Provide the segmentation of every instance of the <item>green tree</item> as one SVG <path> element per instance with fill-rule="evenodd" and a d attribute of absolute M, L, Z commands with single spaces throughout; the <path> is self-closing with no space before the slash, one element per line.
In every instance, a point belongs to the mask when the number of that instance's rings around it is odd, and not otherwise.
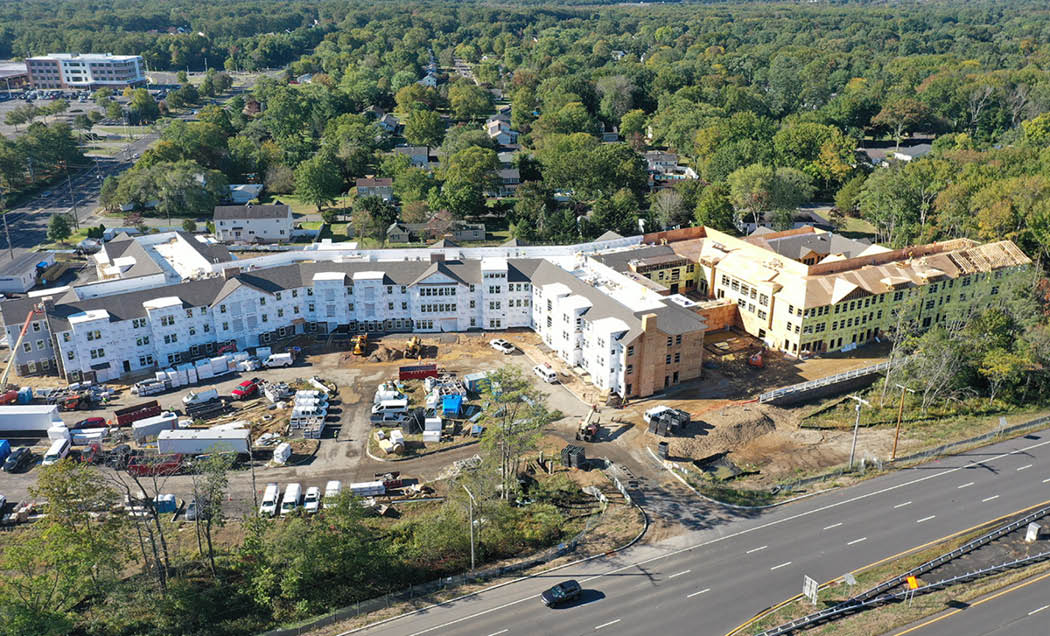
<path fill-rule="evenodd" d="M 49 241 L 56 242 L 63 242 L 71 236 L 71 230 L 70 223 L 66 215 L 56 213 L 51 215 L 47 229 L 47 237 Z"/>
<path fill-rule="evenodd" d="M 686 207 L 683 196 L 673 189 L 662 189 L 650 196 L 650 216 L 660 228 L 668 228 L 674 226 L 688 224 L 690 217 L 690 210 Z"/>
<path fill-rule="evenodd" d="M 638 220 L 638 202 L 633 193 L 627 189 L 621 189 L 610 196 L 605 194 L 595 200 L 588 218 L 588 228 L 592 228 L 590 233 L 596 236 L 610 230 L 626 236 L 639 233 Z"/>
<path fill-rule="evenodd" d="M 904 133 L 918 130 L 928 127 L 931 119 L 930 109 L 923 103 L 917 100 L 909 98 L 899 98 L 885 104 L 881 110 L 871 120 L 871 125 L 887 129 L 895 141 L 898 150 Z"/>
<path fill-rule="evenodd" d="M 467 185 L 475 186 L 483 190 L 490 188 L 494 185 L 495 173 L 499 166 L 497 153 L 490 149 L 475 146 L 471 146 L 447 158 L 442 170 L 445 181 L 456 186 Z"/>
<path fill-rule="evenodd" d="M 443 121 L 438 113 L 422 108 L 416 108 L 409 113 L 405 121 L 404 137 L 411 144 L 432 147 L 439 147 L 444 137 L 445 126 Z"/>
<path fill-rule="evenodd" d="M 481 445 L 486 458 L 498 469 L 501 487 L 500 492 L 503 499 L 509 499 L 511 491 L 517 487 L 516 476 L 520 467 L 520 463 L 525 454 L 536 449 L 543 429 L 554 422 L 555 416 L 546 408 L 546 396 L 534 388 L 530 381 L 516 367 L 504 366 L 490 373 L 488 386 L 483 393 L 483 400 L 486 404 L 480 422 L 484 429 Z"/>
<path fill-rule="evenodd" d="M 855 214 L 858 210 L 858 198 L 866 180 L 866 175 L 858 175 L 844 184 L 835 195 L 835 206 L 842 214 L 849 215 Z"/>
<path fill-rule="evenodd" d="M 319 213 L 326 204 L 333 203 L 342 191 L 343 181 L 330 154 L 322 151 L 300 164 L 295 171 L 295 194 L 302 200 L 316 206 Z"/>
<path fill-rule="evenodd" d="M 738 213 L 751 214 L 754 224 L 759 225 L 762 213 L 780 210 L 793 211 L 812 196 L 813 190 L 808 177 L 802 172 L 792 168 L 772 168 L 759 163 L 734 171 L 728 178 L 731 200 Z"/>
<path fill-rule="evenodd" d="M 194 523 L 200 555 L 204 557 L 206 553 L 212 576 L 217 576 L 215 557 L 215 549 L 213 539 L 214 529 L 225 526 L 227 518 L 224 508 L 229 489 L 229 471 L 235 459 L 234 454 L 220 452 L 210 454 L 202 461 L 194 463 L 193 491 L 198 513 Z"/>
<path fill-rule="evenodd" d="M 193 219 L 188 218 L 183 220 L 182 225 L 183 230 L 187 232 L 196 232 L 197 228 L 197 222 Z"/>
<path fill-rule="evenodd" d="M 454 116 L 458 119 L 463 120 L 476 119 L 482 117 L 492 109 L 491 94 L 479 87 L 467 82 L 457 82 L 448 89 L 448 99 Z"/>
<path fill-rule="evenodd" d="M 694 214 L 694 218 L 697 225 L 709 227 L 725 232 L 736 232 L 735 217 L 732 203 L 730 201 L 728 187 L 722 184 L 714 184 L 705 188 L 698 201 Z"/>

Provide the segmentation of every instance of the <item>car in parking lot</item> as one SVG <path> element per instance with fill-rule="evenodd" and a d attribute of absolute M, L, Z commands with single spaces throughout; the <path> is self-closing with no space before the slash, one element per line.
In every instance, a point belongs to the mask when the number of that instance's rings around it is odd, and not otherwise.
<path fill-rule="evenodd" d="M 541 595 L 541 599 L 545 605 L 549 607 L 558 605 L 578 599 L 581 595 L 582 589 L 580 585 L 577 581 L 571 579 L 559 583 L 545 591 Z"/>
<path fill-rule="evenodd" d="M 490 341 L 490 346 L 495 350 L 505 354 L 511 354 L 517 349 L 513 344 L 506 340 L 502 339 L 494 339 Z"/>
<path fill-rule="evenodd" d="M 32 454 L 29 448 L 23 447 L 15 450 L 10 454 L 4 462 L 2 468 L 4 472 L 16 472 L 26 467 L 32 458 Z"/>
<path fill-rule="evenodd" d="M 106 420 L 102 417 L 90 417 L 79 421 L 70 428 L 76 429 L 91 428 L 101 428 L 106 426 Z"/>
<path fill-rule="evenodd" d="M 306 513 L 311 514 L 318 512 L 321 500 L 321 493 L 320 488 L 314 486 L 308 488 L 305 495 L 303 507 Z"/>

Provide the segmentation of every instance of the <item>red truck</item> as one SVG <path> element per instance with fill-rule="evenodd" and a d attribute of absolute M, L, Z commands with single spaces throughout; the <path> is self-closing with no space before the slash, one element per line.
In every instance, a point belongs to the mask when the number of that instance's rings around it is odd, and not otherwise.
<path fill-rule="evenodd" d="M 182 455 L 176 454 L 167 456 L 136 456 L 131 459 L 127 467 L 128 474 L 139 476 L 150 476 L 154 475 L 165 476 L 178 474 L 182 468 L 183 460 Z"/>
<path fill-rule="evenodd" d="M 0 405 L 6 405 L 15 403 L 18 397 L 18 390 L 10 390 L 0 395 Z"/>
<path fill-rule="evenodd" d="M 423 379 L 429 377 L 436 377 L 439 375 L 436 363 L 426 365 L 404 366 L 399 367 L 399 380 L 403 381 L 411 379 Z"/>
<path fill-rule="evenodd" d="M 118 426 L 130 426 L 133 422 L 161 414 L 162 410 L 158 402 L 152 401 L 113 411 Z"/>

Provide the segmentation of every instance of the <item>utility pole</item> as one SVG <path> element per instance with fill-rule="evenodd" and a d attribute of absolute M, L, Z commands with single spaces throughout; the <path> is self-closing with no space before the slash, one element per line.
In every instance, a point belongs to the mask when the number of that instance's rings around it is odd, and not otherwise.
<path fill-rule="evenodd" d="M 855 409 L 856 415 L 849 461 L 848 471 L 852 471 L 855 455 L 858 434 L 861 405 L 871 406 L 869 402 L 855 395 L 849 395 L 848 397 L 856 401 Z"/>
<path fill-rule="evenodd" d="M 475 550 L 474 531 L 473 508 L 476 502 L 474 497 L 464 484 L 461 485 L 470 498 L 469 509 L 470 535 L 471 561 L 471 571 L 474 571 L 475 567 Z"/>
<path fill-rule="evenodd" d="M 67 178 L 67 185 L 72 205 L 74 225 L 78 231 L 79 229 L 79 224 L 77 207 L 71 183 L 71 180 L 68 169 L 68 163 L 65 163 L 64 166 Z"/>
<path fill-rule="evenodd" d="M 3 218 L 4 229 L 11 259 L 14 260 L 13 245 L 11 241 L 6 215 L 7 215 L 6 204 L 6 200 L 3 194 L 3 191 L 0 191 L 0 214 Z"/>
<path fill-rule="evenodd" d="M 907 392 L 914 393 L 916 392 L 898 383 L 895 386 L 901 389 L 901 394 L 898 413 L 898 419 L 895 436 L 893 448 L 891 456 L 891 461 L 895 460 L 895 457 L 901 428 L 905 393 Z"/>

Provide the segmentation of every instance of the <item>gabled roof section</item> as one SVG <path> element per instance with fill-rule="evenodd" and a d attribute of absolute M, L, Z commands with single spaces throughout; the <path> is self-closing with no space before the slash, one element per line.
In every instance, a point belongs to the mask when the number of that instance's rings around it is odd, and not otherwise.
<path fill-rule="evenodd" d="M 443 263 L 433 263 L 411 282 L 410 285 L 424 284 L 428 283 L 427 279 L 433 276 L 439 275 L 446 277 L 459 284 L 468 285 L 461 277 L 451 271 L 448 266 Z"/>

